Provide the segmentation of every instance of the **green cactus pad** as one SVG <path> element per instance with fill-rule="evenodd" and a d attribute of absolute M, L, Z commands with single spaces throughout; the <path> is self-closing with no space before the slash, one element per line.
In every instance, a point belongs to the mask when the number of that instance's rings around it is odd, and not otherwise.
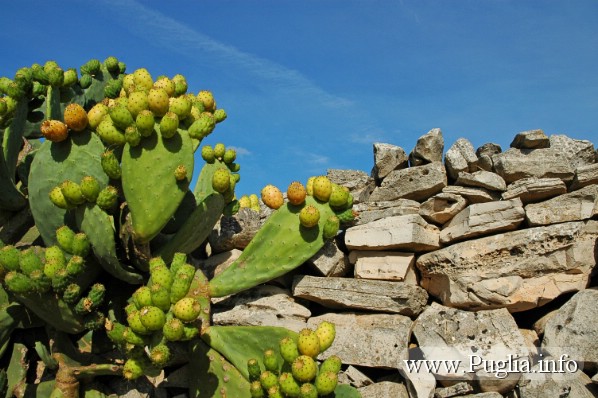
<path fill-rule="evenodd" d="M 210 281 L 210 291 L 211 297 L 221 297 L 239 292 L 283 275 L 302 264 L 316 253 L 326 243 L 323 235 L 324 225 L 328 217 L 335 214 L 327 203 L 320 203 L 312 197 L 307 197 L 304 206 L 311 205 L 317 208 L 321 215 L 318 225 L 310 228 L 305 228 L 300 225 L 298 214 L 302 206 L 294 206 L 287 203 L 272 214 L 245 249 L 239 258 L 225 270 Z"/>
<path fill-rule="evenodd" d="M 123 190 L 130 210 L 135 240 L 140 243 L 145 243 L 155 237 L 171 218 L 185 195 L 186 189 L 182 188 L 172 176 L 172 172 L 177 166 L 182 164 L 191 173 L 193 169 L 193 152 L 191 140 L 186 132 L 180 130 L 178 134 L 168 139 L 163 139 L 160 134 L 155 134 L 142 140 L 138 146 L 132 147 L 127 144 L 124 149 L 121 162 Z"/>
<path fill-rule="evenodd" d="M 75 314 L 71 307 L 51 293 L 38 294 L 40 293 L 33 293 L 31 294 L 14 294 L 15 298 L 29 309 L 45 322 L 60 331 L 72 334 L 79 333 L 85 330 L 82 317 Z"/>
<path fill-rule="evenodd" d="M 15 173 L 17 165 L 17 156 L 19 153 L 19 149 L 22 143 L 23 129 L 26 119 L 28 108 L 27 101 L 19 101 L 11 124 L 3 133 L 0 151 L 0 192 L 3 192 L 0 196 L 0 209 L 12 211 L 21 210 L 26 204 L 26 199 L 15 186 Z"/>
<path fill-rule="evenodd" d="M 65 180 L 79 181 L 87 175 L 94 176 L 101 186 L 107 186 L 108 178 L 101 168 L 100 157 L 105 149 L 99 138 L 87 131 L 71 135 L 72 139 L 68 139 L 62 142 L 56 143 L 45 141 L 37 152 L 31 166 L 29 185 L 30 205 L 35 222 L 42 238 L 47 246 L 56 245 L 56 239 L 55 230 L 61 226 L 68 223 L 68 212 L 55 206 L 50 200 L 48 194 L 56 186 Z"/>

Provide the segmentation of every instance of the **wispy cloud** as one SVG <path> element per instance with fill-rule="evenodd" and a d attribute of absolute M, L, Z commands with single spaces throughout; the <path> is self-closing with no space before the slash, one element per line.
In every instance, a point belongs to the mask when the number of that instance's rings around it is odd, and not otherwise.
<path fill-rule="evenodd" d="M 253 153 L 244 147 L 231 146 L 229 147 L 235 150 L 237 155 L 250 155 Z"/>
<path fill-rule="evenodd" d="M 351 142 L 358 144 L 372 144 L 376 142 L 386 142 L 388 139 L 383 131 L 371 131 L 370 132 L 360 133 L 355 133 L 351 134 L 350 138 Z"/>

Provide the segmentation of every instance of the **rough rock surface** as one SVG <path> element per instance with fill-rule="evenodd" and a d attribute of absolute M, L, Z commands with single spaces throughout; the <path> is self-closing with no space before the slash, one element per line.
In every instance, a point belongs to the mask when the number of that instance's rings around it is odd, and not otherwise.
<path fill-rule="evenodd" d="M 422 201 L 439 192 L 447 185 L 447 179 L 445 169 L 441 162 L 436 162 L 410 168 L 392 171 L 382 182 L 380 186 L 375 188 L 369 199 L 371 201 L 385 201 L 394 200 L 402 198 L 418 201 Z"/>
<path fill-rule="evenodd" d="M 327 169 L 327 177 L 333 182 L 344 186 L 348 188 L 354 198 L 354 204 L 360 203 L 368 200 L 371 193 L 375 187 L 375 180 L 363 171 L 353 170 Z"/>
<path fill-rule="evenodd" d="M 478 159 L 474 149 L 470 141 L 464 138 L 459 138 L 447 151 L 445 155 L 445 162 L 448 176 L 453 180 L 457 179 L 460 172 L 476 172 Z"/>
<path fill-rule="evenodd" d="M 542 130 L 538 129 L 536 130 L 531 130 L 518 133 L 513 140 L 510 145 L 510 146 L 514 148 L 525 149 L 531 149 L 546 148 L 550 147 L 550 142 L 549 138 Z"/>
<path fill-rule="evenodd" d="M 579 189 L 588 185 L 594 184 L 598 184 L 598 163 L 593 163 L 595 164 L 591 164 L 580 166 L 575 170 L 575 175 L 571 183 L 569 188 L 571 191 Z"/>
<path fill-rule="evenodd" d="M 553 177 L 568 181 L 572 180 L 574 175 L 574 169 L 565 155 L 551 147 L 542 149 L 524 149 L 510 148 L 509 150 L 493 156 L 494 171 L 502 177 L 508 184 L 523 178 L 531 177 L 546 178 Z"/>
<path fill-rule="evenodd" d="M 356 225 L 365 224 L 388 217 L 396 216 L 400 216 L 412 214 L 418 214 L 420 210 L 420 206 L 419 202 L 407 199 L 399 199 L 392 201 L 385 201 L 379 202 L 371 201 L 364 203 L 357 204 L 353 208 L 357 213 L 357 217 L 355 223 Z"/>
<path fill-rule="evenodd" d="M 373 279 L 395 281 L 399 281 L 415 285 L 417 284 L 417 276 L 415 270 L 415 255 L 412 253 L 408 253 L 389 251 L 352 251 L 348 258 L 350 263 L 355 264 L 354 272 L 355 278 L 362 279 Z"/>
<path fill-rule="evenodd" d="M 563 194 L 567 192 L 567 188 L 564 182 L 558 178 L 546 178 L 528 177 L 516 181 L 508 185 L 507 190 L 502 195 L 503 200 L 507 200 L 515 198 L 520 198 L 523 203 L 532 203 L 541 201 Z"/>
<path fill-rule="evenodd" d="M 398 146 L 384 143 L 374 143 L 373 147 L 374 157 L 374 167 L 371 174 L 377 179 L 380 180 L 386 177 L 391 171 L 401 169 L 408 167 L 408 157 L 404 149 Z"/>
<path fill-rule="evenodd" d="M 467 201 L 460 195 L 453 194 L 449 193 L 441 192 L 421 204 L 419 214 L 427 221 L 434 224 L 441 225 L 446 223 L 467 206 Z"/>
<path fill-rule="evenodd" d="M 498 191 L 503 192 L 507 188 L 505 180 L 497 174 L 489 171 L 480 170 L 472 173 L 464 172 L 459 172 L 455 185 L 486 188 L 491 191 Z"/>
<path fill-rule="evenodd" d="M 527 221 L 530 226 L 546 225 L 572 221 L 579 221 L 591 218 L 598 214 L 598 185 L 590 185 L 579 190 L 564 194 L 543 202 L 526 205 L 525 210 Z"/>
<path fill-rule="evenodd" d="M 572 169 L 575 169 L 580 166 L 591 164 L 596 162 L 596 153 L 594 149 L 594 145 L 588 140 L 582 140 L 571 138 L 562 134 L 554 134 L 550 136 L 550 147 L 564 154 L 570 164 Z"/>
<path fill-rule="evenodd" d="M 441 162 L 442 160 L 444 148 L 444 139 L 440 128 L 435 128 L 419 138 L 414 148 L 409 156 L 410 165 L 411 167 L 434 162 Z"/>

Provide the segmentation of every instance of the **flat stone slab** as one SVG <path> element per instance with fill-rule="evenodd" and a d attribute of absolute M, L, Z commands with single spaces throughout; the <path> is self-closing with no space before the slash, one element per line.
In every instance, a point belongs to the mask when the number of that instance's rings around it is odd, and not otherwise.
<path fill-rule="evenodd" d="M 447 193 L 452 194 L 459 195 L 465 198 L 469 204 L 482 203 L 499 200 L 500 198 L 500 193 L 493 191 L 488 190 L 484 188 L 476 187 L 468 187 L 453 185 L 445 187 L 442 191 L 442 193 Z"/>
<path fill-rule="evenodd" d="M 370 201 L 354 205 L 353 210 L 358 213 L 354 224 L 357 225 L 365 224 L 388 217 L 399 216 L 411 214 L 418 214 L 420 210 L 420 206 L 419 202 L 407 199 L 399 199 L 391 201 L 384 201 L 380 202 Z"/>
<path fill-rule="evenodd" d="M 413 322 L 407 316 L 387 314 L 328 313 L 308 319 L 308 327 L 314 329 L 323 321 L 335 323 L 336 336 L 332 346 L 321 355 L 323 358 L 333 355 L 339 356 L 344 364 L 390 369 L 397 368 L 398 364 L 408 358 L 408 339 Z"/>
<path fill-rule="evenodd" d="M 327 241 L 324 245 L 315 255 L 310 258 L 307 262 L 323 276 L 344 276 L 348 274 L 350 270 L 349 264 L 344 253 L 339 249 L 334 239 L 332 239 Z"/>
<path fill-rule="evenodd" d="M 531 177 L 546 178 L 550 177 L 559 178 L 565 181 L 569 181 L 573 179 L 574 169 L 565 155 L 552 148 L 532 149 L 524 149 L 510 148 L 509 150 L 493 156 L 494 171 L 502 177 L 508 184 L 523 178 Z"/>
<path fill-rule="evenodd" d="M 293 296 L 316 302 L 327 308 L 342 309 L 354 309 L 387 313 L 394 313 L 413 317 L 423 311 L 429 295 L 421 287 L 405 283 L 375 280 L 359 280 L 351 278 L 319 277 L 300 275 L 294 277 L 292 292 Z"/>
<path fill-rule="evenodd" d="M 572 191 L 577 190 L 591 184 L 598 184 L 598 163 L 591 164 L 580 166 L 575 170 L 575 175 L 570 185 L 569 189 Z"/>
<path fill-rule="evenodd" d="M 358 279 L 371 279 L 404 282 L 417 285 L 417 278 L 415 270 L 415 254 L 411 253 L 380 251 L 352 251 L 349 255 L 349 262 L 354 264 L 354 276 Z"/>
<path fill-rule="evenodd" d="M 461 242 L 439 250 L 421 255 L 416 262 L 416 266 L 421 272 L 421 286 L 447 306 L 472 310 L 479 310 L 497 308 L 506 308 L 513 312 L 526 310 L 545 304 L 563 293 L 584 289 L 587 285 L 590 273 L 596 262 L 593 255 L 598 235 L 598 221 L 590 220 L 586 222 L 572 222 L 525 229 Z"/>
<path fill-rule="evenodd" d="M 518 133 L 513 140 L 510 145 L 512 148 L 527 149 L 546 148 L 550 147 L 550 141 L 548 136 L 540 128 L 535 130 L 531 130 Z"/>
<path fill-rule="evenodd" d="M 502 192 L 506 190 L 507 186 L 503 178 L 497 174 L 489 171 L 480 170 L 472 173 L 464 172 L 460 172 L 456 181 L 455 184 L 456 185 L 485 188 L 491 191 L 497 191 Z"/>
<path fill-rule="evenodd" d="M 418 201 L 422 201 L 439 192 L 447 185 L 447 178 L 444 165 L 440 162 L 434 162 L 418 166 L 392 171 L 386 176 L 379 187 L 376 187 L 369 198 L 370 201 L 385 201 L 394 200 L 402 198 Z"/>
<path fill-rule="evenodd" d="M 525 214 L 521 200 L 517 199 L 512 200 L 473 204 L 467 207 L 450 220 L 447 224 L 444 225 L 440 233 L 440 241 L 444 244 L 449 244 L 458 241 L 495 233 L 515 230 L 525 218 Z"/>
<path fill-rule="evenodd" d="M 440 247 L 439 240 L 439 231 L 438 227 L 427 223 L 418 213 L 414 215 L 395 216 L 378 220 L 367 224 L 354 226 L 347 229 L 345 235 L 345 244 L 349 250 L 392 250 L 413 251 L 417 252 L 434 250 Z"/>
<path fill-rule="evenodd" d="M 364 387 L 358 389 L 360 393 L 362 398 L 410 398 L 410 397 L 406 388 L 403 384 L 387 381 L 383 381 Z"/>
<path fill-rule="evenodd" d="M 540 203 L 530 204 L 525 207 L 526 218 L 529 225 L 532 226 L 546 225 L 572 221 L 579 221 L 591 218 L 598 214 L 598 185 L 590 185 L 576 191 L 558 196 Z"/>
<path fill-rule="evenodd" d="M 541 201 L 563 194 L 567 192 L 567 188 L 564 182 L 559 178 L 544 178 L 530 177 L 518 180 L 508 185 L 507 190 L 502 195 L 503 200 L 518 198 L 524 203 L 532 203 Z"/>
<path fill-rule="evenodd" d="M 438 225 L 442 225 L 446 223 L 467 206 L 467 201 L 463 196 L 450 193 L 441 192 L 441 193 L 435 195 L 421 204 L 419 214 L 427 221 Z"/>

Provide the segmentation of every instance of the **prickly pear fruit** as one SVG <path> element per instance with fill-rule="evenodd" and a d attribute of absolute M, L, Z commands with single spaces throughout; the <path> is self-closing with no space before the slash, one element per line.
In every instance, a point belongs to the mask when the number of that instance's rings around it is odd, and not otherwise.
<path fill-rule="evenodd" d="M 79 80 L 80 88 L 85 89 L 92 85 L 93 80 L 91 75 L 87 74 L 82 74 L 80 79 Z"/>
<path fill-rule="evenodd" d="M 181 274 L 177 273 L 175 277 L 171 286 L 170 293 L 170 302 L 174 304 L 187 295 L 190 286 L 192 282 L 193 275 L 190 276 L 186 274 Z"/>
<path fill-rule="evenodd" d="M 54 291 L 59 293 L 64 291 L 69 284 L 72 283 L 72 276 L 68 274 L 66 268 L 62 268 L 57 270 L 51 279 L 52 279 L 52 287 Z"/>
<path fill-rule="evenodd" d="M 67 202 L 77 205 L 84 203 L 86 200 L 81 191 L 80 185 L 70 180 L 64 180 L 60 185 L 61 190 Z"/>
<path fill-rule="evenodd" d="M 169 104 L 169 97 L 167 92 L 162 88 L 153 88 L 149 90 L 148 97 L 148 105 L 153 114 L 160 117 L 164 115 L 168 112 Z"/>
<path fill-rule="evenodd" d="M 69 260 L 65 266 L 65 268 L 67 272 L 67 274 L 73 277 L 80 275 L 83 271 L 85 267 L 85 263 L 82 257 L 77 255 L 73 255 Z"/>
<path fill-rule="evenodd" d="M 140 312 L 142 310 L 134 310 L 127 315 L 127 322 L 131 330 L 137 334 L 142 335 L 147 335 L 152 333 L 148 330 L 141 321 Z"/>
<path fill-rule="evenodd" d="M 250 387 L 250 394 L 252 398 L 263 398 L 266 396 L 259 380 L 256 380 L 251 382 Z"/>
<path fill-rule="evenodd" d="M 104 117 L 96 128 L 96 132 L 100 138 L 105 144 L 110 145 L 115 145 L 120 146 L 125 144 L 126 140 L 123 132 L 116 127 L 110 117 Z"/>
<path fill-rule="evenodd" d="M 114 73 L 120 72 L 119 71 L 119 65 L 118 60 L 117 58 L 113 56 L 108 56 L 104 61 L 104 65 L 109 72 Z"/>
<path fill-rule="evenodd" d="M 323 235 L 324 239 L 328 239 L 332 238 L 337 235 L 338 231 L 340 227 L 340 220 L 336 215 L 332 215 L 327 218 L 327 219 L 324 225 L 323 231 Z"/>
<path fill-rule="evenodd" d="M 61 190 L 60 186 L 55 186 L 49 193 L 49 198 L 52 203 L 56 206 L 62 209 L 68 209 L 74 206 L 72 203 L 68 202 Z"/>
<path fill-rule="evenodd" d="M 102 209 L 109 212 L 113 210 L 117 204 L 118 196 L 118 190 L 110 185 L 100 191 L 97 199 L 96 204 Z"/>
<path fill-rule="evenodd" d="M 267 371 L 262 372 L 260 376 L 260 382 L 262 386 L 265 390 L 267 390 L 272 387 L 278 385 L 278 378 L 273 372 L 265 370 Z"/>
<path fill-rule="evenodd" d="M 212 92 L 211 92 L 207 90 L 203 90 L 198 93 L 197 98 L 203 105 L 204 109 L 209 112 L 213 112 L 215 109 L 215 103 L 214 98 Z"/>
<path fill-rule="evenodd" d="M 136 126 L 138 131 L 142 137 L 148 137 L 152 135 L 154 131 L 155 122 L 154 119 L 154 115 L 148 108 L 139 112 L 136 117 Z"/>
<path fill-rule="evenodd" d="M 290 204 L 298 206 L 304 203 L 306 198 L 307 192 L 304 186 L 299 181 L 294 181 L 288 186 L 287 191 L 287 198 Z"/>
<path fill-rule="evenodd" d="M 198 336 L 199 334 L 199 330 L 197 327 L 188 325 L 184 325 L 184 331 L 183 336 L 181 340 L 183 341 L 187 341 L 192 339 Z"/>
<path fill-rule="evenodd" d="M 220 193 L 224 193 L 230 189 L 230 172 L 225 168 L 218 168 L 214 173 L 212 179 L 212 186 L 214 190 Z"/>
<path fill-rule="evenodd" d="M 124 331 L 123 332 L 123 337 L 126 343 L 130 344 L 134 346 L 143 346 L 147 345 L 147 338 L 145 335 L 139 334 L 133 331 L 130 327 L 126 327 Z"/>
<path fill-rule="evenodd" d="M 204 138 L 210 134 L 214 129 L 215 125 L 214 117 L 207 113 L 203 113 L 188 127 L 188 132 L 191 138 L 198 139 Z M 194 109 L 192 108 L 192 114 Z"/>
<path fill-rule="evenodd" d="M 273 372 L 274 374 L 278 374 L 279 368 L 278 354 L 272 349 L 268 349 L 264 351 L 263 358 L 263 362 L 266 370 Z"/>
<path fill-rule="evenodd" d="M 317 199 L 326 203 L 329 199 L 332 191 L 332 184 L 327 176 L 317 176 L 313 181 L 313 196 Z"/>
<path fill-rule="evenodd" d="M 44 253 L 45 262 L 56 262 L 65 266 L 66 264 L 66 259 L 63 250 L 58 246 L 57 245 L 53 246 L 47 247 Z"/>
<path fill-rule="evenodd" d="M 185 297 L 180 300 L 173 305 L 172 311 L 175 317 L 181 320 L 182 322 L 187 323 L 195 321 L 199 315 L 201 310 L 201 306 L 197 299 L 190 297 Z"/>
<path fill-rule="evenodd" d="M 212 147 L 208 145 L 204 145 L 201 150 L 201 155 L 204 160 L 208 163 L 214 163 L 215 159 L 215 156 L 214 151 Z"/>
<path fill-rule="evenodd" d="M 247 368 L 249 377 L 249 381 L 253 382 L 254 381 L 259 380 L 260 376 L 262 372 L 258 361 L 254 358 L 250 358 L 247 362 Z"/>
<path fill-rule="evenodd" d="M 311 205 L 307 205 L 301 209 L 299 215 L 299 219 L 302 226 L 309 228 L 315 227 L 318 223 L 320 218 L 320 212 L 315 206 Z"/>
<path fill-rule="evenodd" d="M 147 93 L 143 91 L 137 91 L 129 93 L 127 104 L 127 108 L 133 118 L 136 118 L 141 111 L 149 109 L 149 105 Z"/>
<path fill-rule="evenodd" d="M 175 96 L 180 96 L 186 93 L 187 89 L 187 84 L 186 79 L 183 75 L 179 74 L 174 75 L 171 80 L 175 83 Z"/>
<path fill-rule="evenodd" d="M 317 327 L 315 331 L 320 343 L 320 352 L 323 352 L 331 346 L 335 338 L 336 333 L 334 324 L 330 322 L 326 321 L 322 321 Z"/>
<path fill-rule="evenodd" d="M 13 293 L 22 294 L 26 294 L 32 292 L 34 289 L 33 283 L 29 277 L 17 271 L 10 271 L 5 275 L 4 279 L 4 283 L 7 289 Z"/>
<path fill-rule="evenodd" d="M 171 98 L 169 106 L 169 111 L 174 113 L 178 116 L 179 120 L 183 120 L 187 118 L 190 114 L 192 105 L 190 101 L 184 96 L 179 96 L 181 97 Z"/>
<path fill-rule="evenodd" d="M 167 345 L 162 343 L 155 346 L 150 350 L 149 357 L 153 364 L 159 367 L 163 367 L 167 364 L 171 357 L 171 353 L 170 349 Z"/>
<path fill-rule="evenodd" d="M 85 199 L 90 202 L 95 203 L 98 195 L 101 189 L 100 185 L 98 181 L 95 177 L 91 176 L 86 176 L 81 180 L 80 187 L 81 191 Z"/>
<path fill-rule="evenodd" d="M 13 245 L 8 245 L 0 248 L 0 264 L 5 270 L 10 271 L 17 271 L 20 269 L 19 264 L 19 250 L 14 247 Z"/>
<path fill-rule="evenodd" d="M 163 265 L 159 265 L 154 267 L 150 268 L 150 272 L 151 284 L 156 283 L 168 289 L 169 289 L 173 281 L 173 277 L 170 271 L 166 265 L 162 266 Z"/>
<path fill-rule="evenodd" d="M 139 312 L 140 321 L 143 325 L 148 331 L 157 331 L 162 329 L 166 321 L 166 316 L 164 312 L 160 308 L 153 306 L 144 306 Z"/>
<path fill-rule="evenodd" d="M 53 87 L 59 87 L 63 85 L 64 81 L 64 72 L 61 68 L 57 67 L 52 67 L 54 68 L 45 68 L 45 71 L 47 75 L 49 84 Z"/>
<path fill-rule="evenodd" d="M 103 171 L 107 174 L 109 178 L 117 180 L 121 178 L 121 169 L 120 165 L 116 156 L 112 150 L 106 150 L 101 156 L 101 164 Z"/>
<path fill-rule="evenodd" d="M 187 170 L 185 166 L 181 164 L 182 165 L 177 166 L 174 172 L 175 179 L 178 181 L 183 181 L 187 179 Z"/>
<path fill-rule="evenodd" d="M 251 207 L 251 203 L 249 197 L 246 195 L 244 195 L 239 198 L 239 204 L 240 208 L 247 208 Z"/>
<path fill-rule="evenodd" d="M 82 232 L 79 232 L 74 235 L 72 243 L 72 254 L 84 258 L 88 255 L 90 248 L 90 243 L 88 238 L 86 234 Z"/>
<path fill-rule="evenodd" d="M 279 350 L 281 355 L 285 362 L 290 364 L 300 355 L 298 349 L 297 344 L 292 338 L 288 337 L 284 337 L 279 343 Z"/>
<path fill-rule="evenodd" d="M 68 136 L 68 128 L 66 124 L 60 121 L 56 120 L 46 120 L 41 124 L 40 129 L 44 137 L 50 141 L 55 142 L 60 142 L 65 140 Z"/>
<path fill-rule="evenodd" d="M 332 393 L 336 387 L 338 382 L 338 378 L 337 374 L 330 371 L 325 371 L 319 373 L 316 377 L 314 384 L 320 396 L 324 396 Z"/>
<path fill-rule="evenodd" d="M 95 59 L 91 59 L 79 68 L 82 74 L 86 74 L 93 75 L 97 74 L 101 69 L 101 64 L 99 60 Z"/>
<path fill-rule="evenodd" d="M 91 128 L 95 130 L 103 119 L 109 112 L 109 108 L 104 104 L 100 102 L 96 104 L 88 111 L 87 115 L 88 123 Z"/>
<path fill-rule="evenodd" d="M 127 108 L 123 105 L 116 105 L 109 108 L 109 114 L 115 127 L 124 130 L 135 122 L 132 115 Z"/>
<path fill-rule="evenodd" d="M 291 397 L 299 397 L 300 393 L 300 386 L 294 378 L 290 372 L 283 372 L 279 377 L 279 383 L 281 392 L 286 396 Z"/>
<path fill-rule="evenodd" d="M 294 378 L 300 382 L 304 383 L 312 381 L 316 377 L 317 371 L 317 364 L 313 358 L 305 355 L 301 355 L 295 359 L 291 366 L 291 371 Z"/>
<path fill-rule="evenodd" d="M 274 209 L 278 209 L 283 205 L 284 201 L 282 193 L 276 186 L 269 184 L 264 187 L 261 191 L 261 198 L 264 204 L 270 208 Z"/>
<path fill-rule="evenodd" d="M 163 138 L 170 138 L 174 136 L 177 132 L 179 124 L 179 119 L 176 113 L 167 111 L 163 116 L 159 124 L 160 128 L 160 132 Z"/>
<path fill-rule="evenodd" d="M 87 127 L 88 123 L 88 117 L 87 113 L 82 106 L 76 103 L 70 103 L 65 107 L 64 114 L 64 121 L 68 128 L 74 131 L 78 132 L 83 131 Z"/>
<path fill-rule="evenodd" d="M 77 303 L 80 299 L 81 295 L 81 288 L 78 284 L 74 283 L 70 283 L 65 289 L 62 296 L 63 300 L 64 301 L 68 304 L 73 304 Z"/>
<path fill-rule="evenodd" d="M 321 364 L 319 370 L 321 372 L 329 371 L 334 373 L 337 374 L 339 373 L 341 369 L 342 363 L 341 358 L 336 355 L 332 355 L 324 360 Z"/>
<path fill-rule="evenodd" d="M 127 380 L 134 380 L 144 375 L 144 367 L 141 359 L 137 358 L 128 358 L 123 366 L 123 377 Z"/>
<path fill-rule="evenodd" d="M 135 147 L 140 144 L 141 140 L 142 137 L 137 128 L 135 125 L 131 125 L 126 128 L 124 134 L 126 142 L 132 147 Z"/>
<path fill-rule="evenodd" d="M 42 261 L 36 253 L 32 247 L 22 250 L 19 254 L 19 267 L 21 272 L 26 275 L 30 275 L 31 272 L 35 270 L 39 270 L 43 271 L 44 266 Z"/>
<path fill-rule="evenodd" d="M 297 342 L 297 346 L 298 350 L 301 355 L 306 355 L 314 358 L 318 356 L 320 352 L 320 344 L 318 336 L 314 331 L 308 328 L 303 328 L 299 333 Z"/>
<path fill-rule="evenodd" d="M 227 118 L 227 115 L 224 109 L 218 109 L 213 112 L 213 116 L 216 123 L 219 123 L 223 121 Z"/>
<path fill-rule="evenodd" d="M 145 91 L 149 91 L 152 87 L 154 83 L 151 75 L 146 68 L 139 68 L 133 72 L 133 76 L 134 84 L 139 90 Z"/>
<path fill-rule="evenodd" d="M 94 311 L 93 313 L 87 314 L 83 317 L 83 322 L 84 328 L 93 331 L 102 329 L 104 327 L 106 319 L 105 315 L 99 311 Z"/>
<path fill-rule="evenodd" d="M 175 83 L 170 79 L 168 77 L 162 76 L 157 79 L 154 83 L 153 88 L 160 88 L 164 89 L 167 93 L 169 97 L 170 97 L 174 96 L 175 92 Z"/>
<path fill-rule="evenodd" d="M 216 143 L 214 147 L 214 153 L 215 157 L 221 160 L 222 160 L 226 151 L 226 148 L 224 144 L 222 143 Z"/>
<path fill-rule="evenodd" d="M 318 398 L 318 393 L 316 388 L 314 384 L 310 383 L 305 383 L 301 385 L 299 398 Z"/>
<path fill-rule="evenodd" d="M 222 159 L 225 164 L 232 164 L 236 159 L 236 150 L 232 148 L 227 148 L 229 149 L 226 149 Z"/>
<path fill-rule="evenodd" d="M 63 87 L 69 87 L 76 83 L 78 81 L 78 77 L 76 69 L 72 68 L 70 68 L 65 71 L 64 72 L 64 76 Z"/>
<path fill-rule="evenodd" d="M 267 390 L 268 398 L 284 398 L 281 391 L 280 390 L 280 386 L 278 385 L 274 385 Z"/>
<path fill-rule="evenodd" d="M 164 325 L 162 330 L 164 338 L 169 341 L 178 341 L 182 339 L 184 334 L 184 326 L 182 322 L 177 318 L 172 318 L 167 320 Z"/>
<path fill-rule="evenodd" d="M 133 304 L 134 302 L 138 310 L 146 306 L 151 306 L 152 304 L 151 292 L 149 286 L 141 286 L 132 294 Z"/>
<path fill-rule="evenodd" d="M 58 244 L 62 250 L 66 251 L 67 253 L 72 254 L 72 244 L 75 232 L 66 225 L 63 225 L 56 230 L 56 237 Z"/>
<path fill-rule="evenodd" d="M 170 298 L 170 294 L 169 290 L 161 285 L 153 282 L 150 288 L 150 293 L 151 303 L 149 304 L 157 307 L 164 311 L 169 311 L 171 303 Z"/>
<path fill-rule="evenodd" d="M 317 176 L 312 176 L 307 179 L 306 187 L 307 195 L 313 196 L 313 184 L 316 177 Z"/>
<path fill-rule="evenodd" d="M 329 202 L 330 206 L 336 209 L 341 209 L 345 207 L 349 198 L 349 193 L 348 189 L 337 184 L 333 183 L 331 193 L 329 198 Z"/>

